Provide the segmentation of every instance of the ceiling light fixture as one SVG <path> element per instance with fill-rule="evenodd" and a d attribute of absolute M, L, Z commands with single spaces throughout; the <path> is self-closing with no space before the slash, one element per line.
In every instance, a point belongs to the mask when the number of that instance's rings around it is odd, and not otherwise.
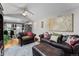
<path fill-rule="evenodd" d="M 25 11 L 21 14 L 24 16 L 31 16 L 31 14 L 27 11 Z"/>

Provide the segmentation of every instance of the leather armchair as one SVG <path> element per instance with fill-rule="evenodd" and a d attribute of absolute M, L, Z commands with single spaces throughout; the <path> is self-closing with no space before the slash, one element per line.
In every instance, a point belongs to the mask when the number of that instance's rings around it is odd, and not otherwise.
<path fill-rule="evenodd" d="M 21 46 L 26 44 L 34 42 L 34 37 L 37 35 L 33 33 L 33 35 L 31 37 L 23 39 L 22 37 L 27 36 L 29 36 L 24 34 L 25 33 L 19 33 L 18 39 L 20 39 L 20 44 Z"/>

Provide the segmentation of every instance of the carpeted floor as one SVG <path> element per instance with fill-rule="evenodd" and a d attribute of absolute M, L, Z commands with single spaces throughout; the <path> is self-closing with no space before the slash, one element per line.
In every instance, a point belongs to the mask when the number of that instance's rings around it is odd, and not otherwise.
<path fill-rule="evenodd" d="M 22 46 L 16 45 L 9 48 L 4 49 L 4 56 L 32 56 L 32 47 L 35 45 L 40 44 L 38 42 L 34 42 L 34 43 L 27 44 L 21 47 Z"/>

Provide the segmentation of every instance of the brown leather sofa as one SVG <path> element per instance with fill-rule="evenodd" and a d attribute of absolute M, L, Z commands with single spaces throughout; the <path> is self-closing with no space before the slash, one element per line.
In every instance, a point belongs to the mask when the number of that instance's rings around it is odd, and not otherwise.
<path fill-rule="evenodd" d="M 60 38 L 64 36 L 59 36 L 61 37 L 58 37 L 58 42 L 57 43 L 53 41 L 47 40 L 43 38 L 41 38 L 41 40 L 40 44 L 44 43 L 52 46 L 53 47 L 58 48 L 56 49 L 61 49 L 64 54 L 60 54 L 60 55 L 69 56 L 79 56 L 79 41 L 73 48 L 66 44 L 63 44 L 65 40 L 60 40 L 62 39 Z M 42 51 L 36 46 L 35 46 L 32 48 L 34 57 L 36 55 L 37 56 L 42 55 L 38 52 Z M 46 53 L 40 52 L 44 55 Z M 51 53 L 53 50 L 52 48 Z M 50 49 L 49 47 L 48 49 Z M 61 41 L 62 41 L 62 42 L 61 43 Z M 42 48 L 41 47 L 41 49 L 42 49 Z M 56 53 L 57 53 L 57 52 L 56 51 Z M 59 54 L 59 53 L 58 52 L 58 54 Z"/>

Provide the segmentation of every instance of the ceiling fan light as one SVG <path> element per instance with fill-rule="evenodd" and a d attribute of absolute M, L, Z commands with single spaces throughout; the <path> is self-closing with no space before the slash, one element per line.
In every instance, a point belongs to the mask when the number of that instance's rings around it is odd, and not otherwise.
<path fill-rule="evenodd" d="M 25 12 L 22 13 L 23 16 L 26 16 L 27 14 L 26 10 Z"/>
<path fill-rule="evenodd" d="M 27 11 L 25 11 L 21 14 L 24 16 L 28 15 L 28 16 L 32 15 Z"/>

